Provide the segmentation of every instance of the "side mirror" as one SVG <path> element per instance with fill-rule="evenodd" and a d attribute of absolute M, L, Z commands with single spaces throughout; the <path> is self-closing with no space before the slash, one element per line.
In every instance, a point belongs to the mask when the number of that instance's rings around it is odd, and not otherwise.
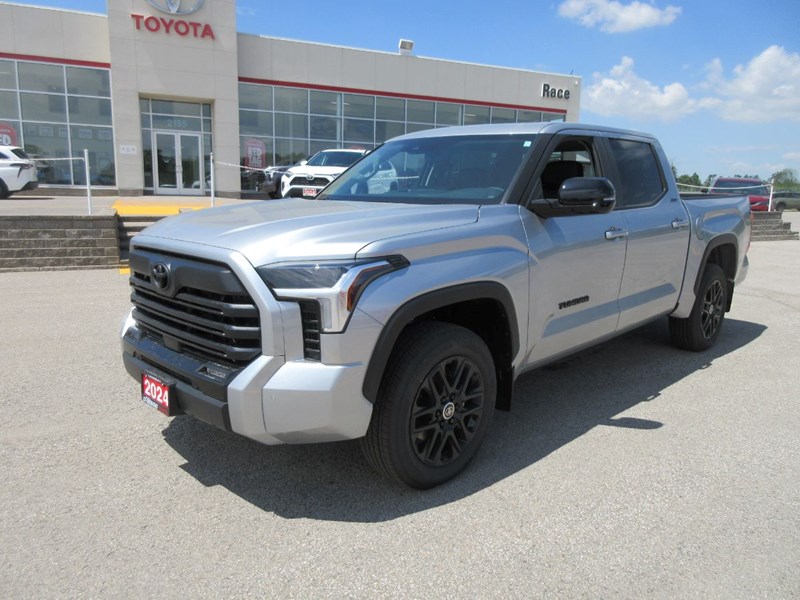
<path fill-rule="evenodd" d="M 616 200 L 615 188 L 607 178 L 597 178 L 581 177 L 579 178 L 571 178 L 564 181 L 558 191 L 558 200 L 544 199 L 538 199 L 531 202 L 530 209 L 539 216 L 545 218 L 557 216 L 566 216 L 592 214 L 604 214 L 609 212 L 614 208 Z"/>
<path fill-rule="evenodd" d="M 308 160 L 304 159 L 299 162 L 299 166 L 305 166 L 308 162 Z"/>

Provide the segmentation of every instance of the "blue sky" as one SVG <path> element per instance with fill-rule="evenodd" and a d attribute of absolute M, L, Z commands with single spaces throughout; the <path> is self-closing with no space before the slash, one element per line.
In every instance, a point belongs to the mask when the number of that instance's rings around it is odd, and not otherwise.
<path fill-rule="evenodd" d="M 785 167 L 800 171 L 800 0 L 545 0 L 513 1 L 509 0 L 444 2 L 416 0 L 389 3 L 361 2 L 237 0 L 238 28 L 241 32 L 395 52 L 400 37 L 415 40 L 414 53 L 420 56 L 577 75 L 583 77 L 580 121 L 643 130 L 657 135 L 679 173 L 706 175 L 757 174 L 764 178 Z M 27 0 L 30 4 L 106 13 L 106 0 Z"/>

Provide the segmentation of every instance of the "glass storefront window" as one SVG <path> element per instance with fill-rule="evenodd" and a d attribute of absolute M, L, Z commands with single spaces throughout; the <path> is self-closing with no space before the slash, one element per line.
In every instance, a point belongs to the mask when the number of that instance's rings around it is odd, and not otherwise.
<path fill-rule="evenodd" d="M 491 111 L 491 123 L 512 123 L 516 121 L 515 109 L 499 108 L 495 108 L 493 107 Z"/>
<path fill-rule="evenodd" d="M 73 67 L 66 67 L 67 87 L 67 93 L 76 95 L 91 96 L 110 97 L 110 81 L 109 72 L 105 70 Z"/>
<path fill-rule="evenodd" d="M 434 110 L 435 106 L 434 102 L 414 100 L 407 100 L 407 119 L 409 122 L 434 124 Z"/>
<path fill-rule="evenodd" d="M 411 133 L 434 128 L 433 124 L 432 124 L 406 123 L 406 133 Z"/>
<path fill-rule="evenodd" d="M 42 121 L 66 123 L 66 97 L 62 95 L 23 93 L 20 96 L 22 111 L 22 118 L 26 121 Z"/>
<path fill-rule="evenodd" d="M 308 90 L 304 89 L 276 87 L 274 89 L 274 107 L 276 111 L 299 113 L 308 113 Z"/>
<path fill-rule="evenodd" d="M 69 133 L 67 125 L 39 124 L 26 124 L 22 127 L 25 141 L 25 149 L 28 154 L 37 158 L 44 157 L 63 158 L 69 156 Z M 39 169 L 39 182 L 43 183 L 67 185 L 72 184 L 71 161 L 56 161 L 48 162 L 44 160 Z"/>
<path fill-rule="evenodd" d="M 330 92 L 315 91 L 313 89 L 310 93 L 310 110 L 311 114 L 324 115 L 332 115 L 336 116 L 341 115 L 341 94 Z"/>
<path fill-rule="evenodd" d="M 375 124 L 373 120 L 350 119 L 344 119 L 344 132 L 343 137 L 345 142 L 373 142 L 375 135 Z"/>
<path fill-rule="evenodd" d="M 275 135 L 281 137 L 304 138 L 308 138 L 308 117 L 304 115 L 285 114 L 281 113 L 275 113 Z"/>
<path fill-rule="evenodd" d="M 405 124 L 401 122 L 381 121 L 377 121 L 376 126 L 375 141 L 380 143 L 397 136 L 403 135 L 405 132 Z"/>
<path fill-rule="evenodd" d="M 20 62 L 18 65 L 19 81 L 20 89 L 26 91 L 35 91 L 55 93 L 64 93 L 64 66 L 35 63 Z"/>
<path fill-rule="evenodd" d="M 16 89 L 17 87 L 16 65 L 13 61 L 5 60 L 0 60 L 0 89 Z"/>
<path fill-rule="evenodd" d="M 194 131 L 198 132 L 202 131 L 202 122 L 200 118 L 195 118 L 179 116 L 174 116 L 152 115 L 152 125 L 154 129 L 160 129 L 186 131 Z"/>
<path fill-rule="evenodd" d="M 275 139 L 275 163 L 279 164 L 289 160 L 293 163 L 305 158 L 309 156 L 309 144 L 307 140 L 297 139 Z"/>
<path fill-rule="evenodd" d="M 74 157 L 84 157 L 84 149 L 89 150 L 89 160 L 91 171 L 91 181 L 92 185 L 110 186 L 115 184 L 113 134 L 111 128 L 101 127 L 70 126 L 72 151 Z M 82 163 L 74 162 L 74 185 L 85 185 L 85 171 Z"/>
<path fill-rule="evenodd" d="M 566 117 L 562 114 L 556 113 L 546 113 L 546 112 L 542 114 L 542 121 L 564 121 Z"/>
<path fill-rule="evenodd" d="M 331 140 L 335 141 L 340 139 L 340 126 L 341 120 L 336 117 L 325 117 L 312 115 L 310 118 L 310 136 L 312 139 Z"/>
<path fill-rule="evenodd" d="M 490 108 L 485 106 L 471 105 L 465 105 L 464 118 L 464 125 L 486 124 L 490 123 Z"/>
<path fill-rule="evenodd" d="M 273 114 L 269 112 L 261 112 L 246 110 L 240 110 L 239 117 L 241 134 L 253 134 L 267 136 L 272 136 L 273 132 Z"/>
<path fill-rule="evenodd" d="M 520 110 L 517 112 L 518 118 L 518 122 L 538 122 L 542 121 L 542 113 L 539 111 L 534 111 Z"/>
<path fill-rule="evenodd" d="M 329 142 L 311 140 L 310 145 L 310 149 L 309 154 L 313 155 L 323 150 L 340 148 L 341 144 Z"/>
<path fill-rule="evenodd" d="M 343 116 L 370 119 L 374 119 L 374 106 L 375 100 L 374 96 L 370 96 L 355 94 L 343 94 Z"/>
<path fill-rule="evenodd" d="M 380 120 L 395 121 L 405 121 L 405 100 L 398 98 L 376 97 L 376 119 Z"/>
<path fill-rule="evenodd" d="M 460 125 L 461 123 L 463 106 L 459 104 L 437 102 L 436 107 L 436 125 Z"/>
<path fill-rule="evenodd" d="M 239 83 L 239 105 L 241 109 L 262 110 L 267 111 L 272 110 L 273 106 L 272 99 L 272 86 L 258 85 Z"/>
<path fill-rule="evenodd" d="M 19 111 L 17 103 L 17 93 L 12 91 L 0 91 L 0 118 L 15 119 L 19 119 Z"/>
<path fill-rule="evenodd" d="M 198 117 L 202 116 L 200 104 L 196 103 L 173 101 L 157 100 L 151 99 L 152 113 L 156 114 L 171 115 L 176 115 L 194 117 Z"/>
<path fill-rule="evenodd" d="M 111 110 L 111 101 L 106 99 L 68 96 L 69 118 L 70 123 L 90 124 L 101 125 L 112 125 Z"/>

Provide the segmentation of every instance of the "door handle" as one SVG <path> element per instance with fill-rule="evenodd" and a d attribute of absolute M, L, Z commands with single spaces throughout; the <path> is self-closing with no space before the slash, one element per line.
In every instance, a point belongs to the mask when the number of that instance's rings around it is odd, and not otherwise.
<path fill-rule="evenodd" d="M 681 229 L 689 226 L 689 224 L 690 224 L 688 220 L 682 220 L 678 218 L 675 218 L 671 223 L 672 228 L 675 229 Z"/>
<path fill-rule="evenodd" d="M 613 226 L 605 232 L 605 238 L 608 240 L 613 240 L 621 238 L 625 238 L 628 237 L 628 231 Z"/>

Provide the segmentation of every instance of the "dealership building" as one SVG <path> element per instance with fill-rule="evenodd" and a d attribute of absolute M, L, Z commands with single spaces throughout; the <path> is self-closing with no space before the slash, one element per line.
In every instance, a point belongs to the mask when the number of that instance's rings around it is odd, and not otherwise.
<path fill-rule="evenodd" d="M 92 185 L 135 196 L 144 194 L 201 195 L 210 192 L 212 152 L 216 193 L 235 196 L 255 189 L 259 171 L 269 165 L 293 162 L 326 148 L 371 148 L 395 136 L 424 129 L 465 124 L 578 120 L 581 81 L 579 77 L 419 57 L 406 40 L 393 52 L 380 52 L 236 32 L 236 0 L 107 0 L 107 15 L 0 2 L 0 145 L 19 145 L 41 160 L 40 185 L 69 188 L 85 185 L 83 164 L 68 157 L 82 157 L 88 149 Z"/>

